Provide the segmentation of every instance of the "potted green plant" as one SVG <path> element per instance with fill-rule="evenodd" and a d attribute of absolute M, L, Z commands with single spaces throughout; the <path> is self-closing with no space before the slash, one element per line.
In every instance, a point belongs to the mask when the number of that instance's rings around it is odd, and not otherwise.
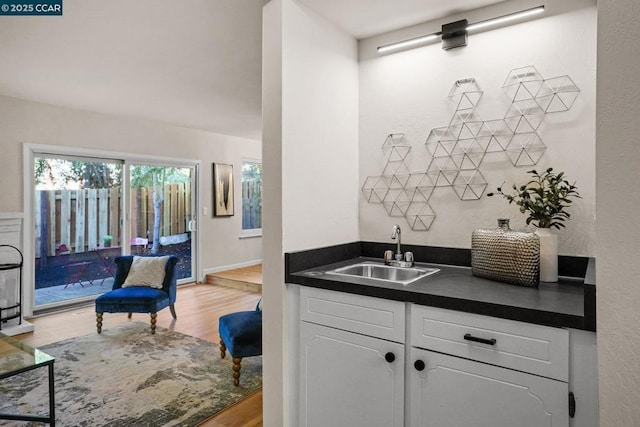
<path fill-rule="evenodd" d="M 503 192 L 502 187 L 498 187 L 495 193 L 487 193 L 488 197 L 498 193 L 508 200 L 509 204 L 514 203 L 518 205 L 520 212 L 527 215 L 526 224 L 532 224 L 537 227 L 536 233 L 540 236 L 540 281 L 557 282 L 557 235 L 551 229 L 560 229 L 565 227 L 564 222 L 571 217 L 567 210 L 571 205 L 574 198 L 581 198 L 574 183 L 570 183 L 563 172 L 555 173 L 552 168 L 548 168 L 541 174 L 534 170 L 526 171 L 533 176 L 527 183 L 519 186 L 514 184 L 512 193 Z"/>
<path fill-rule="evenodd" d="M 111 247 L 111 245 L 113 238 L 111 235 L 104 235 L 103 238 L 103 243 L 105 248 L 110 247 Z"/>

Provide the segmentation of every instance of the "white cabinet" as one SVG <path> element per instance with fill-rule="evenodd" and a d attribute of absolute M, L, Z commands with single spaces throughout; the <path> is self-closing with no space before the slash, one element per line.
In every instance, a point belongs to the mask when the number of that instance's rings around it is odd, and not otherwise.
<path fill-rule="evenodd" d="M 333 291 L 300 287 L 297 357 L 299 361 L 297 426 L 306 427 L 402 427 L 569 427 L 569 335 L 568 330 Z"/>
<path fill-rule="evenodd" d="M 420 349 L 411 348 L 409 361 L 415 364 L 408 373 L 409 387 L 409 403 L 410 427 L 568 427 L 567 397 L 568 393 L 567 383 L 443 354 Z"/>
<path fill-rule="evenodd" d="M 412 346 L 435 351 L 538 375 L 568 382 L 568 349 L 569 335 L 566 329 L 550 327 L 498 318 L 425 306 L 411 305 L 410 338 Z M 482 342 L 491 340 L 492 344 Z"/>
<path fill-rule="evenodd" d="M 300 320 L 318 324 L 401 343 L 405 342 L 405 303 L 364 296 L 311 288 L 301 288 L 300 293 Z"/>
<path fill-rule="evenodd" d="M 408 377 L 410 427 L 567 427 L 569 423 L 568 396 L 568 330 L 547 327 L 478 315 L 412 305 Z"/>
<path fill-rule="evenodd" d="M 300 327 L 301 361 L 300 426 L 311 427 L 343 426 L 348 427 L 362 426 L 403 427 L 404 397 L 404 345 L 323 326 L 302 322 Z"/>
<path fill-rule="evenodd" d="M 300 294 L 299 356 L 300 360 L 299 427 L 403 427 L 404 421 L 405 347 L 403 343 L 405 318 L 404 303 L 380 299 L 307 288 L 302 288 Z"/>

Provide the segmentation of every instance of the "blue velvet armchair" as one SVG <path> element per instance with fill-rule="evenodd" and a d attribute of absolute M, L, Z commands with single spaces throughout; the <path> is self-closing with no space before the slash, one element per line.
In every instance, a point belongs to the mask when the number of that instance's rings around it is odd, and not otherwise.
<path fill-rule="evenodd" d="M 220 346 L 221 358 L 225 358 L 227 348 L 232 357 L 233 365 L 233 381 L 235 386 L 239 385 L 241 366 L 241 361 L 243 357 L 257 356 L 262 354 L 262 316 L 261 303 L 259 302 L 255 310 L 231 313 L 220 317 L 219 322 Z"/>
<path fill-rule="evenodd" d="M 176 266 L 178 259 L 174 256 L 170 256 L 166 262 L 164 278 L 161 289 L 143 286 L 122 287 L 129 273 L 134 257 L 130 256 L 120 256 L 115 259 L 116 271 L 112 290 L 102 295 L 95 300 L 96 322 L 97 332 L 101 333 L 102 329 L 103 313 L 128 313 L 129 319 L 134 313 L 149 313 L 151 320 L 151 333 L 154 334 L 156 329 L 157 312 L 168 306 L 174 319 L 177 318 L 174 306 L 176 299 Z"/>

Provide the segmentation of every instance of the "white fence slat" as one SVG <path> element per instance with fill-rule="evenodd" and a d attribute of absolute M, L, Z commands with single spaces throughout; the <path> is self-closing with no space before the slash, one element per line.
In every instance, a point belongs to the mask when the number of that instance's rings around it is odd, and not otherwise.
<path fill-rule="evenodd" d="M 98 210 L 97 191 L 95 188 L 86 190 L 88 202 L 87 207 L 86 217 L 87 227 L 87 236 L 88 250 L 90 251 L 98 249 L 98 239 L 97 218 Z"/>
<path fill-rule="evenodd" d="M 109 231 L 108 227 L 109 223 L 108 209 L 109 205 L 109 190 L 105 188 L 98 190 L 98 203 L 99 207 L 98 216 L 98 228 L 99 240 L 103 239 L 104 236 L 109 235 Z"/>
<path fill-rule="evenodd" d="M 49 239 L 48 256 L 52 256 L 55 255 L 56 249 L 56 196 L 55 191 L 47 191 L 48 201 L 47 201 L 49 213 Z"/>
<path fill-rule="evenodd" d="M 85 204 L 86 197 L 85 190 L 76 190 L 76 207 L 75 238 L 75 252 L 80 253 L 85 251 L 85 217 L 86 213 Z"/>
<path fill-rule="evenodd" d="M 61 210 L 60 227 L 61 231 L 60 236 L 60 245 L 66 245 L 67 250 L 71 250 L 71 190 L 61 190 Z"/>

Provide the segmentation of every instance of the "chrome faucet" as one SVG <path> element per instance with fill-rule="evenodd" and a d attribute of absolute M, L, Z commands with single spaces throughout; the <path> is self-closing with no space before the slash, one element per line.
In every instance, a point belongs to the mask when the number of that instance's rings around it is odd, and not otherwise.
<path fill-rule="evenodd" d="M 393 240 L 397 239 L 397 248 L 395 256 L 395 260 L 402 261 L 404 258 L 401 248 L 401 230 L 400 226 L 396 224 L 393 227 L 391 238 Z"/>
<path fill-rule="evenodd" d="M 412 252 L 408 252 L 405 254 L 402 253 L 401 242 L 401 230 L 400 226 L 396 224 L 393 228 L 392 232 L 391 239 L 396 240 L 397 238 L 397 250 L 395 254 L 395 260 L 394 258 L 393 251 L 389 250 L 384 252 L 384 260 L 386 265 L 396 266 L 401 267 L 413 267 L 414 263 L 414 257 Z"/>

